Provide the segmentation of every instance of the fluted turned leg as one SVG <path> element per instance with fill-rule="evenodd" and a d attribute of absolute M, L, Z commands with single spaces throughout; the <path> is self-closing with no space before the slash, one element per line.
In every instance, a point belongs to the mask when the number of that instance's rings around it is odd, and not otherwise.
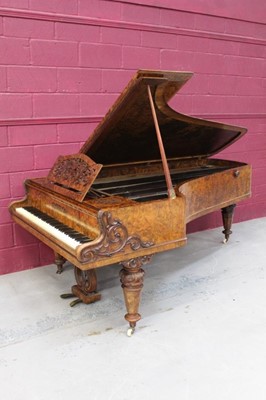
<path fill-rule="evenodd" d="M 66 261 L 66 259 L 62 256 L 59 254 L 55 252 L 55 263 L 57 266 L 57 273 L 60 274 L 61 274 L 63 270 L 63 266 Z"/>
<path fill-rule="evenodd" d="M 234 210 L 236 205 L 234 204 L 221 209 L 222 210 L 222 214 L 223 224 L 224 228 L 223 233 L 225 236 L 224 243 L 227 243 L 229 239 L 229 237 L 232 233 L 231 229 L 233 218 Z"/>
<path fill-rule="evenodd" d="M 123 267 L 120 273 L 120 278 L 123 290 L 127 312 L 125 318 L 129 323 L 130 327 L 128 331 L 128 336 L 130 336 L 134 331 L 137 321 L 141 320 L 141 316 L 139 313 L 139 308 L 141 295 L 141 291 L 143 286 L 144 275 L 144 271 L 142 268 L 143 265 L 148 263 L 151 259 L 151 255 L 147 256 L 139 257 L 133 259 L 122 262 Z"/>

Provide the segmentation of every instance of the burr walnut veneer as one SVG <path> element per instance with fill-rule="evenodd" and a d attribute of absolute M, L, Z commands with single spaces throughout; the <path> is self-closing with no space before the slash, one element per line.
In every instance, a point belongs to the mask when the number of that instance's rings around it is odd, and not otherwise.
<path fill-rule="evenodd" d="M 186 245 L 186 224 L 194 219 L 218 209 L 222 209 L 225 240 L 229 238 L 234 207 L 236 203 L 250 196 L 251 167 L 241 162 L 213 159 L 213 155 L 237 140 L 245 133 L 245 129 L 190 117 L 176 112 L 168 106 L 168 102 L 190 77 L 191 73 L 165 71 L 148 71 L 140 70 L 133 78 L 103 120 L 91 135 L 78 154 L 58 158 L 48 176 L 43 178 L 30 179 L 25 182 L 26 198 L 11 204 L 10 209 L 14 220 L 54 250 L 59 273 L 66 259 L 74 265 L 77 284 L 72 287 L 72 294 L 85 303 L 101 299 L 97 289 L 96 268 L 118 263 L 122 265 L 120 276 L 127 310 L 126 319 L 130 325 L 131 333 L 140 317 L 139 311 L 140 295 L 143 284 L 143 265 L 149 262 L 153 254 Z M 173 196 L 169 197 L 166 182 L 171 183 Z M 163 143 L 158 146 L 154 125 Z M 167 159 L 162 160 L 164 153 Z M 165 163 L 169 172 L 165 171 Z"/>

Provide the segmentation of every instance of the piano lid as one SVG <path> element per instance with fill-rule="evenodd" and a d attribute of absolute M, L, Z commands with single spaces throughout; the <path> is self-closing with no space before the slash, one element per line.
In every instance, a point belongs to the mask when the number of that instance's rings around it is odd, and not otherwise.
<path fill-rule="evenodd" d="M 79 152 L 86 154 L 96 162 L 104 165 L 156 160 L 160 160 L 160 153 L 146 86 L 150 85 L 167 159 L 208 157 L 218 152 L 231 144 L 238 139 L 246 132 L 245 128 L 236 127 L 192 117 L 178 113 L 168 106 L 168 102 L 175 94 L 191 77 L 192 73 L 187 72 L 139 70 L 135 75 L 101 122 Z"/>

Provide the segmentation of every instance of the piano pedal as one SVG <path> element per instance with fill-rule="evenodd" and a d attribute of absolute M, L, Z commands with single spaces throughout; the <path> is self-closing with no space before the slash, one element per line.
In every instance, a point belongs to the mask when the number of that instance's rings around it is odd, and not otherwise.
<path fill-rule="evenodd" d="M 79 299 L 74 300 L 71 302 L 70 302 L 69 306 L 72 307 L 73 307 L 78 304 L 82 302 L 82 300 L 78 298 Z"/>
<path fill-rule="evenodd" d="M 67 299 L 71 298 L 76 297 L 73 293 L 64 293 L 66 294 L 62 294 L 59 296 L 63 299 Z M 70 307 L 74 307 L 77 304 L 83 301 L 79 300 L 81 299 L 77 299 L 73 300 L 70 304 L 69 303 Z"/>
<path fill-rule="evenodd" d="M 66 294 L 62 294 L 59 296 L 63 299 L 66 299 L 76 297 L 73 293 L 64 293 Z"/>
<path fill-rule="evenodd" d="M 77 298 L 70 303 L 70 307 L 74 307 L 76 304 L 81 303 L 90 304 L 100 300 L 101 298 L 101 294 L 97 292 L 88 292 L 86 293 L 81 290 L 77 285 L 73 285 L 75 286 L 72 286 L 72 293 L 68 293 L 60 295 L 61 299 L 67 299 L 76 297 Z"/>
<path fill-rule="evenodd" d="M 76 297 L 73 293 L 65 293 L 67 294 L 63 294 L 59 296 L 63 299 L 67 299 L 71 298 Z M 70 305 L 69 303 L 70 307 L 74 307 L 77 304 L 82 302 L 82 300 L 78 298 L 77 298 L 71 302 L 70 301 Z"/>
<path fill-rule="evenodd" d="M 76 267 L 74 267 L 75 277 L 78 285 L 73 285 L 71 289 L 71 293 L 63 294 L 59 297 L 66 299 L 76 297 L 76 300 L 73 300 L 70 304 L 71 308 L 77 304 L 82 302 L 86 304 L 93 303 L 101 299 L 101 294 L 97 292 L 97 279 L 96 274 L 94 269 L 83 271 Z"/>

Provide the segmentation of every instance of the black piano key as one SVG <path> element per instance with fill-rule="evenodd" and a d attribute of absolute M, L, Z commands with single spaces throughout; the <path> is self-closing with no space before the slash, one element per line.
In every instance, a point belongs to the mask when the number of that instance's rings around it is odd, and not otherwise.
<path fill-rule="evenodd" d="M 57 223 L 57 225 L 52 225 L 59 229 L 67 235 L 74 239 L 78 240 L 79 241 L 84 240 L 89 241 L 90 239 L 84 235 L 65 225 L 61 223 Z"/>
<path fill-rule="evenodd" d="M 91 239 L 80 233 L 71 228 L 64 226 L 66 225 L 60 224 L 60 226 L 58 226 L 58 229 L 70 237 L 77 240 L 81 242 L 81 240 L 90 241 Z"/>
<path fill-rule="evenodd" d="M 67 228 L 61 227 L 63 228 L 59 230 L 61 230 L 66 234 L 74 238 L 75 237 L 86 238 L 84 237 L 87 237 L 82 234 L 78 232 L 71 228 Z"/>
<path fill-rule="evenodd" d="M 82 235 L 80 235 L 78 236 L 73 237 L 71 236 L 72 238 L 77 240 L 81 243 L 86 243 L 92 240 L 87 237 Z"/>
<path fill-rule="evenodd" d="M 39 210 L 34 207 L 28 206 L 29 207 L 25 207 L 25 209 L 42 220 L 54 227 L 73 239 L 74 239 L 81 243 L 85 243 L 91 241 L 92 239 L 62 223 L 54 218 L 46 214 Z"/>

